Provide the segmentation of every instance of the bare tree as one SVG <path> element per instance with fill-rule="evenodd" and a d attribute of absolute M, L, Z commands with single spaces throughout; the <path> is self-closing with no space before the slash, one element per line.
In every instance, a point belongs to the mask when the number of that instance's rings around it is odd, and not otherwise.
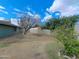
<path fill-rule="evenodd" d="M 25 33 L 35 24 L 31 21 L 34 19 L 30 17 L 32 16 L 30 16 L 26 14 L 25 14 L 21 16 L 20 19 L 20 25 L 22 29 L 23 34 L 27 34 Z"/>

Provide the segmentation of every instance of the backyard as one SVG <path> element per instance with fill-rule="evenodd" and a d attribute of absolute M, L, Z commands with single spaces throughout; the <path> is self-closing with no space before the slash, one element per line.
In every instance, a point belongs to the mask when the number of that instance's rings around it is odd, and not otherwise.
<path fill-rule="evenodd" d="M 59 47 L 61 44 L 57 42 L 57 40 L 53 38 L 54 37 L 47 35 L 49 36 L 45 35 L 40 35 L 34 34 L 36 35 L 29 33 L 28 33 L 23 37 L 20 35 L 16 35 L 15 37 L 15 35 L 11 37 L 5 38 L 4 39 L 0 41 L 0 59 L 50 59 L 48 58 L 52 55 L 51 52 L 53 53 L 53 59 L 56 59 L 61 58 L 59 57 L 57 51 L 58 53 L 58 48 L 61 48 Z M 52 44 L 54 46 L 49 46 Z M 51 50 L 52 48 L 53 50 L 54 51 Z"/>

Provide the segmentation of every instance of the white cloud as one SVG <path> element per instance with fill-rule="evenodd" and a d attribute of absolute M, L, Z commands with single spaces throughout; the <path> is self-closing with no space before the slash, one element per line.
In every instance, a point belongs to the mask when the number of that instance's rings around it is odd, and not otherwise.
<path fill-rule="evenodd" d="M 18 17 L 21 17 L 23 14 L 25 12 L 19 9 L 15 8 L 13 10 L 15 11 L 11 13 L 14 14 Z"/>
<path fill-rule="evenodd" d="M 62 16 L 69 16 L 79 14 L 79 8 L 78 7 L 72 8 L 74 7 L 70 6 L 68 8 L 63 11 L 62 12 Z"/>
<path fill-rule="evenodd" d="M 8 12 L 4 10 L 6 9 L 6 8 L 0 5 L 0 12 L 5 13 L 3 14 L 8 14 Z"/>
<path fill-rule="evenodd" d="M 31 12 L 27 12 L 28 15 L 33 16 L 34 16 Z"/>
<path fill-rule="evenodd" d="M 8 12 L 4 10 L 0 9 L 0 13 L 1 12 L 5 14 L 8 14 Z"/>
<path fill-rule="evenodd" d="M 20 17 L 27 13 L 29 16 L 34 16 L 33 13 L 32 13 L 28 11 L 29 12 L 20 12 L 22 13 L 18 12 L 13 12 L 11 13 L 18 15 L 16 16 Z"/>
<path fill-rule="evenodd" d="M 29 7 L 25 8 L 29 11 L 32 9 Z"/>
<path fill-rule="evenodd" d="M 51 15 L 47 13 L 45 13 L 45 17 L 40 21 L 45 22 L 52 18 L 52 15 Z"/>
<path fill-rule="evenodd" d="M 5 18 L 4 17 L 0 17 L 0 20 L 5 20 Z"/>
<path fill-rule="evenodd" d="M 34 17 L 34 19 L 40 19 L 41 18 L 39 14 L 35 14 Z"/>
<path fill-rule="evenodd" d="M 0 5 L 0 9 L 4 9 L 6 8 Z"/>
<path fill-rule="evenodd" d="M 13 9 L 17 12 L 21 12 L 21 10 L 16 8 Z"/>
<path fill-rule="evenodd" d="M 60 8 L 64 5 L 63 4 L 62 0 L 55 0 L 53 4 L 52 3 L 52 7 L 51 5 L 50 8 L 45 9 L 49 12 L 53 12 L 57 10 L 62 9 Z"/>
<path fill-rule="evenodd" d="M 33 14 L 37 14 L 36 13 L 32 8 L 28 7 L 26 7 L 27 12 L 31 12 L 30 13 L 32 12 Z"/>
<path fill-rule="evenodd" d="M 15 13 L 17 17 L 20 17 L 24 15 L 23 13 Z"/>
<path fill-rule="evenodd" d="M 60 11 L 62 16 L 68 16 L 72 15 L 79 14 L 79 0 L 72 0 L 74 1 L 70 0 L 55 0 L 53 4 L 51 5 L 53 6 L 49 6 L 51 7 L 46 9 L 46 10 L 51 13 L 52 12 L 56 11 Z"/>

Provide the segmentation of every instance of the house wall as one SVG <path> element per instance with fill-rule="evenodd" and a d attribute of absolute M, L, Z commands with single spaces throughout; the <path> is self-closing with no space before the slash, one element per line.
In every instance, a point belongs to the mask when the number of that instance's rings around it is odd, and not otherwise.
<path fill-rule="evenodd" d="M 16 27 L 9 26 L 5 25 L 1 25 L 0 23 L 0 37 L 4 37 L 8 36 L 12 34 L 16 31 Z"/>

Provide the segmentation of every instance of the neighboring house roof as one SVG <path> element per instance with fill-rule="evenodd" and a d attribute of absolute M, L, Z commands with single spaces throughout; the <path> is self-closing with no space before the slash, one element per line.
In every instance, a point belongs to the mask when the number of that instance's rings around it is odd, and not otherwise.
<path fill-rule="evenodd" d="M 0 20 L 0 24 L 10 26 L 16 27 L 20 27 L 21 26 L 17 26 L 13 24 L 12 25 L 10 21 Z"/>

